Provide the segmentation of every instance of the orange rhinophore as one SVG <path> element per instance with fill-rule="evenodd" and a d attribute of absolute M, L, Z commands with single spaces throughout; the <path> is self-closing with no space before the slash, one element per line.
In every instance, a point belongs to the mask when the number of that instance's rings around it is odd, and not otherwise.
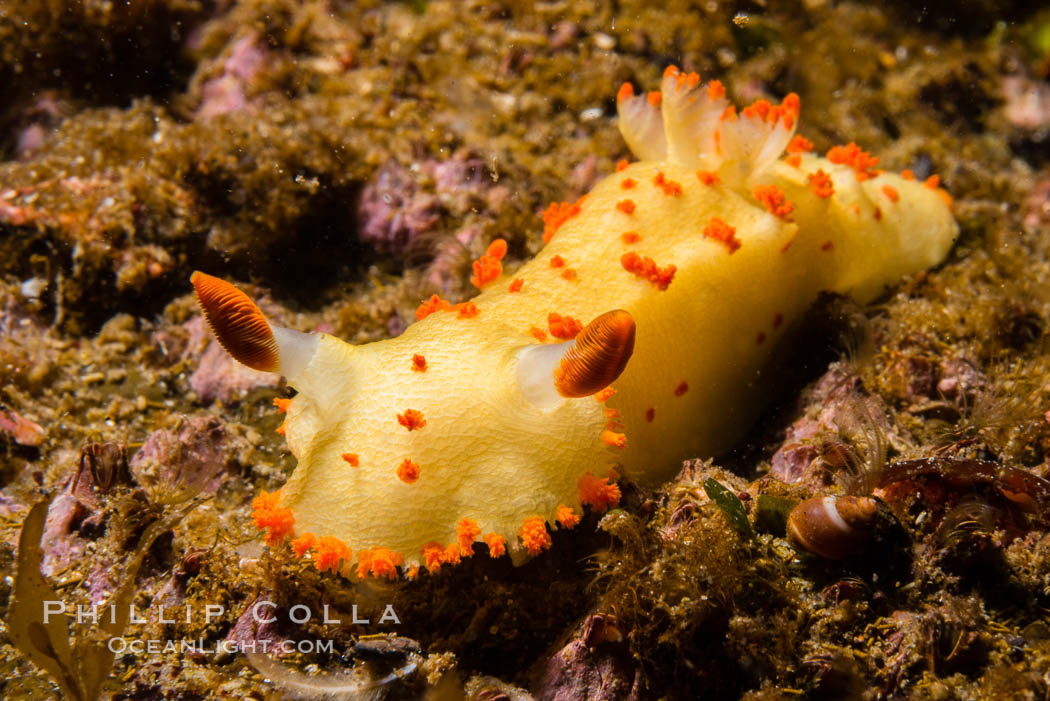
<path fill-rule="evenodd" d="M 465 517 L 456 523 L 456 528 L 457 538 L 460 555 L 464 557 L 470 557 L 473 553 L 472 545 L 482 531 L 475 520 Z"/>
<path fill-rule="evenodd" d="M 426 420 L 420 411 L 408 408 L 405 412 L 397 415 L 397 419 L 398 423 L 409 431 L 420 429 L 426 426 Z"/>
<path fill-rule="evenodd" d="M 447 309 L 451 306 L 449 302 L 440 298 L 436 293 L 427 300 L 420 304 L 415 313 L 418 320 L 422 320 L 434 312 Z"/>
<path fill-rule="evenodd" d="M 578 481 L 578 495 L 581 503 L 590 507 L 598 512 L 603 512 L 616 505 L 619 501 L 621 494 L 619 487 L 610 481 L 616 478 L 612 472 L 609 477 L 599 478 L 587 471 Z"/>
<path fill-rule="evenodd" d="M 507 251 L 507 245 L 505 240 L 497 237 L 489 246 L 486 253 L 473 263 L 474 274 L 471 279 L 471 283 L 480 290 L 487 284 L 497 279 L 502 273 L 502 260 Z"/>
<path fill-rule="evenodd" d="M 633 352 L 635 339 L 635 324 L 631 315 L 623 310 L 614 310 L 599 316 L 578 333 L 572 346 L 562 357 L 554 372 L 554 382 L 556 390 L 564 397 L 584 397 L 593 394 L 606 387 L 622 373 Z"/>
<path fill-rule="evenodd" d="M 832 163 L 846 165 L 854 169 L 857 181 L 863 181 L 877 176 L 881 172 L 873 168 L 878 164 L 879 159 L 862 150 L 856 143 L 851 142 L 844 146 L 834 146 L 827 153 L 826 157 Z"/>
<path fill-rule="evenodd" d="M 413 371 L 418 372 L 423 372 L 427 370 L 427 364 L 426 360 L 424 356 L 419 354 L 413 354 L 412 359 L 412 367 Z"/>
<path fill-rule="evenodd" d="M 545 521 L 542 517 L 536 516 L 525 518 L 519 531 L 519 536 L 527 552 L 531 555 L 537 555 L 544 550 L 550 547 L 551 543 L 551 539 L 546 529 Z"/>
<path fill-rule="evenodd" d="M 718 217 L 712 217 L 707 225 L 703 228 L 702 235 L 706 238 L 710 238 L 721 242 L 725 244 L 731 254 L 740 248 L 741 243 L 735 236 L 736 229 L 728 225 L 725 221 Z"/>
<path fill-rule="evenodd" d="M 407 458 L 398 466 L 396 473 L 397 477 L 403 482 L 407 484 L 412 484 L 418 480 L 420 473 L 420 466 Z"/>
<path fill-rule="evenodd" d="M 358 467 L 360 463 L 358 454 L 346 452 L 341 455 L 343 460 L 353 467 Z"/>
<path fill-rule="evenodd" d="M 625 214 L 631 215 L 635 210 L 636 208 L 635 202 L 630 199 L 625 199 L 620 201 L 616 205 L 616 209 L 617 209 Z"/>
<path fill-rule="evenodd" d="M 197 271 L 190 275 L 197 299 L 208 324 L 219 343 L 235 360 L 249 367 L 260 371 L 275 372 L 278 366 L 278 347 L 270 326 L 259 308 L 249 297 L 232 285 L 219 278 Z"/>
<path fill-rule="evenodd" d="M 556 338 L 567 340 L 575 338 L 578 333 L 582 330 L 583 326 L 577 319 L 567 315 L 564 316 L 551 311 L 548 315 L 548 327 L 550 334 Z"/>
<path fill-rule="evenodd" d="M 834 186 L 829 174 L 822 169 L 819 169 L 814 173 L 807 175 L 807 179 L 811 187 L 812 191 L 817 197 L 826 198 L 830 198 L 834 193 Z"/>
<path fill-rule="evenodd" d="M 652 258 L 641 256 L 633 251 L 621 255 L 621 265 L 627 271 L 643 279 L 647 280 L 662 291 L 666 289 L 672 281 L 677 270 L 676 266 L 672 264 L 660 268 Z"/>
<path fill-rule="evenodd" d="M 769 212 L 782 219 L 789 221 L 788 217 L 794 209 L 794 204 L 787 199 L 783 191 L 777 185 L 760 185 L 754 188 L 753 194 L 756 199 L 765 206 Z"/>

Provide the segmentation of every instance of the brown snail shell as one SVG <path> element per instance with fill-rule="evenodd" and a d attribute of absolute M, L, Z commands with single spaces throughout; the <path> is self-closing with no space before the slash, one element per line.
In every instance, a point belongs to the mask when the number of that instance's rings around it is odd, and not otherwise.
<path fill-rule="evenodd" d="M 839 496 L 827 496 L 806 499 L 794 507 L 787 518 L 787 531 L 789 539 L 799 548 L 827 559 L 840 560 L 857 553 L 874 530 L 880 511 L 879 500 L 869 497 Z"/>

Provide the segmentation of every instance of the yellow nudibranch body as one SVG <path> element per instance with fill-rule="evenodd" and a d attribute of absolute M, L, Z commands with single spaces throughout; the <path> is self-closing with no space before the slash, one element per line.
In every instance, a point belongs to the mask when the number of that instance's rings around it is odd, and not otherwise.
<path fill-rule="evenodd" d="M 434 297 L 419 307 L 420 320 L 395 339 L 355 347 L 326 334 L 308 335 L 269 326 L 249 301 L 225 283 L 195 272 L 197 294 L 220 341 L 243 363 L 285 374 L 298 394 L 288 403 L 284 432 L 299 466 L 279 492 L 258 497 L 254 517 L 272 544 L 289 537 L 297 554 L 309 553 L 319 567 L 352 576 L 410 574 L 471 556 L 475 540 L 487 544 L 490 555 L 537 553 L 550 545 L 548 528 L 574 526 L 585 508 L 604 510 L 618 501 L 617 474 L 652 485 L 670 477 L 684 458 L 715 455 L 730 448 L 750 425 L 765 393 L 761 373 L 777 340 L 824 290 L 868 301 L 903 276 L 943 261 L 957 234 L 948 196 L 931 181 L 877 171 L 874 160 L 851 143 L 818 158 L 794 132 L 800 104 L 793 94 L 776 106 L 762 100 L 736 113 L 717 80 L 707 84 L 672 67 L 666 71 L 661 92 L 635 96 L 628 84 L 619 93 L 620 129 L 639 162 L 619 167 L 576 204 L 551 205 L 541 253 L 509 276 L 501 272 L 506 245 L 497 240 L 474 266 L 479 296 L 455 306 Z"/>

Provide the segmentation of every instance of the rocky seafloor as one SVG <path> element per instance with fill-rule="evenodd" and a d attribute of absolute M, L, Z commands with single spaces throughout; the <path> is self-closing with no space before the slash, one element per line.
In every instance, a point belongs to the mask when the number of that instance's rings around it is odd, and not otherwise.
<path fill-rule="evenodd" d="M 377 698 L 478 699 L 1047 699 L 1050 695 L 1050 146 L 1050 12 L 1018 2 L 903 3 L 643 2 L 148 0 L 127 3 L 8 0 L 0 5 L 0 534 L 0 696 L 11 699 Z M 800 130 L 820 151 L 854 140 L 891 169 L 938 175 L 954 199 L 961 237 L 943 266 L 911 277 L 871 306 L 821 298 L 781 360 L 785 371 L 767 412 L 732 455 L 687 461 L 676 479 L 656 491 L 625 484 L 621 507 L 554 536 L 551 550 L 522 566 L 480 557 L 406 583 L 355 584 L 263 546 L 249 518 L 253 496 L 281 485 L 293 468 L 272 403 L 288 389 L 271 377 L 240 368 L 212 340 L 192 298 L 187 277 L 196 268 L 239 282 L 277 323 L 364 343 L 401 334 L 420 300 L 436 292 L 457 302 L 470 296 L 470 264 L 496 236 L 509 241 L 508 267 L 540 249 L 544 206 L 578 197 L 628 153 L 615 127 L 615 93 L 622 81 L 653 87 L 669 62 L 722 81 L 738 104 L 798 92 L 803 104 Z M 888 526 L 840 561 L 799 552 L 785 538 L 784 514 L 803 498 L 877 491 L 890 511 Z M 142 620 L 39 618 L 45 602 L 136 605 Z M 326 650 L 302 645 L 279 657 L 223 652 L 221 643 L 332 641 Z M 295 605 L 332 610 L 342 623 L 292 620 Z M 274 622 L 254 624 L 249 612 L 258 601 L 273 601 Z M 109 649 L 112 638 L 161 642 L 157 649 Z M 166 641 L 200 641 L 201 650 L 167 649 Z M 389 603 L 401 622 L 377 623 Z"/>

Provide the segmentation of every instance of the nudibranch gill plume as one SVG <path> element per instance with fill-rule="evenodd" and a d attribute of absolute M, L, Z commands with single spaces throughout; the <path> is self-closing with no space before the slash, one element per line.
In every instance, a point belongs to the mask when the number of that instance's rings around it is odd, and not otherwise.
<path fill-rule="evenodd" d="M 253 518 L 273 545 L 290 538 L 293 551 L 345 576 L 395 577 L 458 562 L 484 543 L 490 556 L 537 554 L 550 545 L 549 529 L 576 526 L 585 508 L 602 511 L 619 502 L 618 473 L 651 485 L 667 479 L 686 457 L 718 455 L 737 442 L 762 403 L 761 372 L 777 340 L 824 290 L 867 302 L 905 275 L 942 262 L 958 233 L 948 197 L 935 181 L 877 170 L 877 160 L 850 143 L 819 157 L 795 130 L 801 103 L 793 93 L 774 105 L 762 99 L 737 112 L 721 84 L 669 67 L 659 91 L 638 96 L 627 83 L 618 92 L 619 128 L 638 162 L 623 163 L 576 203 L 554 204 L 544 214 L 544 249 L 512 274 L 502 272 L 506 244 L 498 238 L 473 266 L 477 297 L 454 305 L 434 295 L 417 309 L 418 321 L 397 338 L 354 347 L 325 333 L 307 334 L 271 325 L 246 295 L 222 280 L 197 272 L 191 279 L 209 324 L 230 355 L 253 368 L 283 374 L 299 394 L 277 404 L 288 413 L 282 428 L 299 465 L 281 490 L 256 498 Z"/>

